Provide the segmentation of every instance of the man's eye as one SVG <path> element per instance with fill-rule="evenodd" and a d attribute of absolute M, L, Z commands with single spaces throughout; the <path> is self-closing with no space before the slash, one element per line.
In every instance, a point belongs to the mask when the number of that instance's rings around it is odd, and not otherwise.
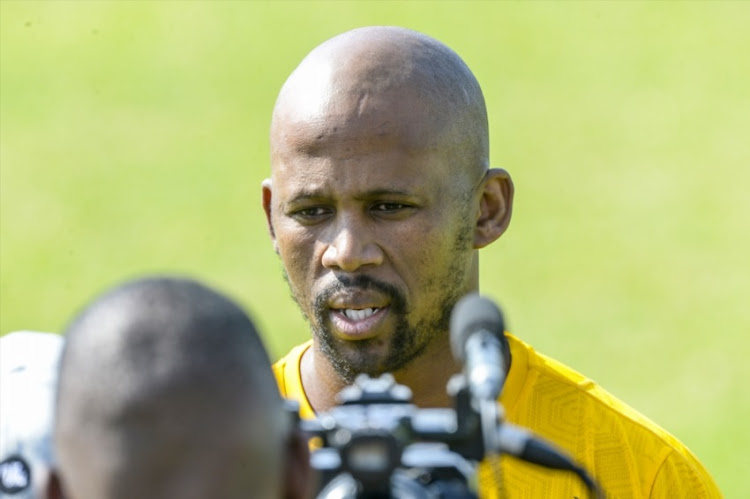
<path fill-rule="evenodd" d="M 373 210 L 381 212 L 393 212 L 405 209 L 410 206 L 400 203 L 385 202 L 383 203 L 379 203 L 373 206 Z"/>
<path fill-rule="evenodd" d="M 297 210 L 292 214 L 293 216 L 305 219 L 311 219 L 323 216 L 329 213 L 331 210 L 321 207 L 310 207 Z"/>

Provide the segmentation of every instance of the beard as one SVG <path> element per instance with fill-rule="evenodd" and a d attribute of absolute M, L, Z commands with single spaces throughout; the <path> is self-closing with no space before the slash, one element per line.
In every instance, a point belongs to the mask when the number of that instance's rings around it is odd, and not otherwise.
<path fill-rule="evenodd" d="M 410 324 L 407 317 L 410 307 L 404 294 L 394 286 L 366 275 L 339 275 L 334 283 L 328 286 L 313 299 L 311 315 L 307 313 L 298 300 L 288 275 L 284 269 L 284 277 L 292 292 L 292 297 L 302 312 L 320 349 L 340 378 L 348 384 L 353 383 L 357 375 L 363 373 L 373 377 L 403 369 L 414 359 L 420 356 L 434 340 L 449 334 L 450 315 L 455 304 L 467 291 L 465 287 L 466 270 L 464 265 L 467 247 L 471 248 L 473 226 L 463 227 L 456 236 L 453 247 L 454 255 L 444 273 L 427 283 L 430 287 L 439 289 L 437 298 L 433 307 L 417 324 Z M 383 339 L 371 338 L 345 344 L 336 339 L 329 325 L 327 302 L 331 296 L 339 291 L 352 289 L 375 290 L 390 298 L 389 312 L 395 319 L 394 332 L 386 355 L 372 355 L 372 351 Z"/>
<path fill-rule="evenodd" d="M 319 341 L 319 347 L 339 376 L 349 384 L 353 382 L 357 374 L 364 373 L 374 377 L 386 372 L 397 370 L 422 353 L 427 343 L 428 339 L 419 334 L 419 329 L 410 327 L 406 319 L 406 300 L 403 294 L 394 286 L 365 275 L 359 275 L 354 277 L 342 276 L 315 299 L 313 308 L 315 316 L 313 334 Z M 390 312 L 396 319 L 395 329 L 389 349 L 385 356 L 379 358 L 369 353 L 380 339 L 372 338 L 358 341 L 344 348 L 335 338 L 328 325 L 327 317 L 328 311 L 326 304 L 331 295 L 341 290 L 355 288 L 376 290 L 390 298 Z"/>

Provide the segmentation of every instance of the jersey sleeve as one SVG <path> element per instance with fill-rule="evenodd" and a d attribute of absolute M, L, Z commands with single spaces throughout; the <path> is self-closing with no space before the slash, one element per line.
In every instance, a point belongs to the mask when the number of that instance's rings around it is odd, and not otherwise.
<path fill-rule="evenodd" d="M 699 499 L 714 499 L 723 497 L 717 485 L 712 477 L 708 472 L 697 460 L 673 451 L 666 458 L 656 475 L 650 497 L 652 499 L 692 498 Z"/>

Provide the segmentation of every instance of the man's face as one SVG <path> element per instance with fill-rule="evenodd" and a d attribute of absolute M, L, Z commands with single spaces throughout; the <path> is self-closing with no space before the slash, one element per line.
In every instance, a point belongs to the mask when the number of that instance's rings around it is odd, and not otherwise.
<path fill-rule="evenodd" d="M 448 334 L 448 314 L 457 300 L 471 289 L 476 264 L 473 248 L 474 226 L 477 218 L 476 187 L 479 179 L 474 179 L 450 162 L 455 161 L 431 132 L 426 112 L 415 98 L 380 101 L 370 99 L 371 109 L 353 113 L 329 107 L 323 119 L 302 114 L 276 124 L 272 137 L 272 180 L 264 185 L 264 206 L 291 291 L 311 327 L 318 345 L 340 375 L 349 380 L 358 373 L 377 374 L 396 371 Z"/>

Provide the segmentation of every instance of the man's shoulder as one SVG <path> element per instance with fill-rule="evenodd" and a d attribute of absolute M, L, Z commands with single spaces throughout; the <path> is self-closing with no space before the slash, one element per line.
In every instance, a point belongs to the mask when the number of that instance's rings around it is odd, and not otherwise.
<path fill-rule="evenodd" d="M 548 398 L 551 404 L 563 406 L 576 406 L 582 411 L 581 416 L 603 423 L 610 421 L 626 425 L 628 430 L 645 432 L 665 445 L 683 450 L 684 446 L 678 440 L 659 425 L 591 379 L 565 364 L 545 354 L 532 350 L 529 359 L 529 370 L 532 374 L 534 388 L 532 396 L 539 399 Z"/>
<path fill-rule="evenodd" d="M 700 484 L 696 489 L 708 492 L 695 497 L 719 497 L 718 490 L 708 472 L 686 446 L 660 426 L 583 374 L 515 339 L 517 350 L 521 349 L 526 358 L 526 374 L 513 408 L 508 415 L 511 421 L 526 427 L 561 446 L 576 457 L 587 468 L 595 471 L 605 483 L 616 489 L 621 486 L 630 490 L 638 490 L 645 496 L 659 497 L 657 489 L 681 490 L 687 483 Z"/>

